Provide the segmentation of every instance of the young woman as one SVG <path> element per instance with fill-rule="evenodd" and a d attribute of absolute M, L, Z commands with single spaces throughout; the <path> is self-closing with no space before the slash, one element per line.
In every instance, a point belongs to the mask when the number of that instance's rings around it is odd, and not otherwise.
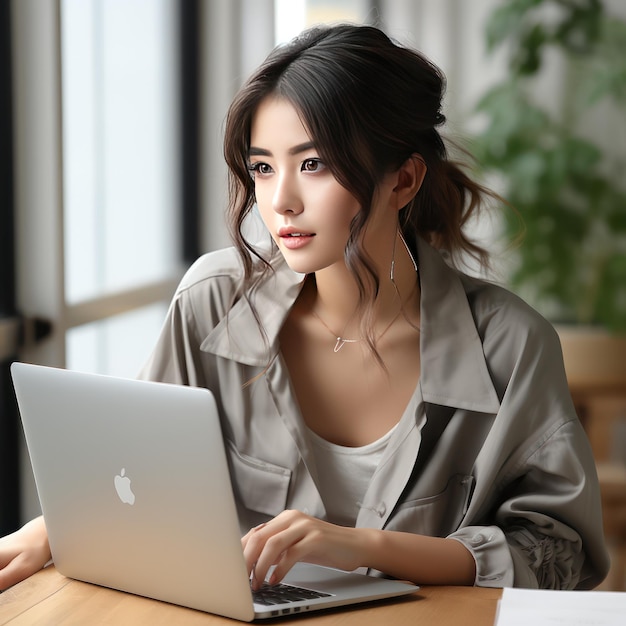
<path fill-rule="evenodd" d="M 487 254 L 468 239 L 462 227 L 480 208 L 486 192 L 448 159 L 439 131 L 444 80 L 440 72 L 418 53 L 397 45 L 373 27 L 343 25 L 313 29 L 273 52 L 235 98 L 227 118 L 224 153 L 230 170 L 230 219 L 236 247 L 203 256 L 188 272 L 173 300 L 163 332 L 141 376 L 148 379 L 209 387 L 217 399 L 243 534 L 244 552 L 254 588 L 272 571 L 270 582 L 277 582 L 299 560 L 433 584 L 589 588 L 603 580 L 609 566 L 603 540 L 598 486 L 592 454 L 569 397 L 558 339 L 548 322 L 503 288 L 466 276 L 452 266 L 465 253 L 484 261 Z M 0 588 L 40 568 L 50 556 L 41 518 L 0 541 Z M 268 241 L 250 243 L 245 234 L 256 205 L 266 228 Z"/>

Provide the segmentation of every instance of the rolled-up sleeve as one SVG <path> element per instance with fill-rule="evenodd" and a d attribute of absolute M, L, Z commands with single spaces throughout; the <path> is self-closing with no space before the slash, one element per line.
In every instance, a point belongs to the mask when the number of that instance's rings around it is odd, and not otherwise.
<path fill-rule="evenodd" d="M 449 536 L 463 544 L 472 555 L 476 565 L 476 575 L 474 583 L 476 586 L 493 587 L 509 587 L 514 585 L 514 564 L 512 554 L 504 533 L 498 526 L 467 526 Z"/>

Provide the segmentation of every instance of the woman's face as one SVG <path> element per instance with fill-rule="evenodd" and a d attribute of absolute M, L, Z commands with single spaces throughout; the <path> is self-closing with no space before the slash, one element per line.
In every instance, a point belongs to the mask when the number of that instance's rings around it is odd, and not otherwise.
<path fill-rule="evenodd" d="M 270 96 L 261 102 L 252 120 L 250 143 L 249 166 L 254 179 L 257 204 L 264 223 L 291 269 L 303 273 L 316 272 L 337 264 L 344 265 L 344 254 L 350 231 L 350 223 L 360 210 L 359 204 L 353 195 L 340 185 L 322 161 L 295 108 L 287 100 Z"/>

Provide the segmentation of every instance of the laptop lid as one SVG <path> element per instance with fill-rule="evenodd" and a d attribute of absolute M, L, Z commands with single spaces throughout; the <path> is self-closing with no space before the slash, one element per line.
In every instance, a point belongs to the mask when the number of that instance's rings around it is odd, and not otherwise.
<path fill-rule="evenodd" d="M 208 389 L 124 379 L 14 362 L 11 371 L 34 474 L 56 568 L 69 577 L 245 621 L 411 593 L 417 588 L 412 585 L 298 563 L 284 582 L 323 592 L 323 597 L 303 599 L 286 605 L 254 605 L 241 547 L 239 526 L 215 400 Z"/>

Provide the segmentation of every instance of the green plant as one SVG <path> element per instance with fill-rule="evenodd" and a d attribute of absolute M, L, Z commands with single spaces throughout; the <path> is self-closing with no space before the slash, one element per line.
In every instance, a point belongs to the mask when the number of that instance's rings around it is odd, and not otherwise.
<path fill-rule="evenodd" d="M 614 331 L 626 332 L 626 189 L 625 146 L 608 150 L 580 132 L 590 111 L 609 102 L 623 127 L 626 121 L 626 22 L 608 15 L 601 0 L 504 0 L 490 15 L 487 26 L 487 49 L 508 48 L 508 77 L 488 91 L 480 101 L 477 110 L 486 121 L 486 129 L 476 137 L 473 148 L 481 168 L 502 178 L 504 195 L 518 213 L 507 212 L 505 227 L 507 237 L 514 238 L 520 233 L 520 216 L 525 229 L 510 280 L 512 286 L 555 321 L 601 324 Z M 561 106 L 546 106 L 537 90 L 537 80 L 549 54 L 560 63 L 563 94 Z"/>

